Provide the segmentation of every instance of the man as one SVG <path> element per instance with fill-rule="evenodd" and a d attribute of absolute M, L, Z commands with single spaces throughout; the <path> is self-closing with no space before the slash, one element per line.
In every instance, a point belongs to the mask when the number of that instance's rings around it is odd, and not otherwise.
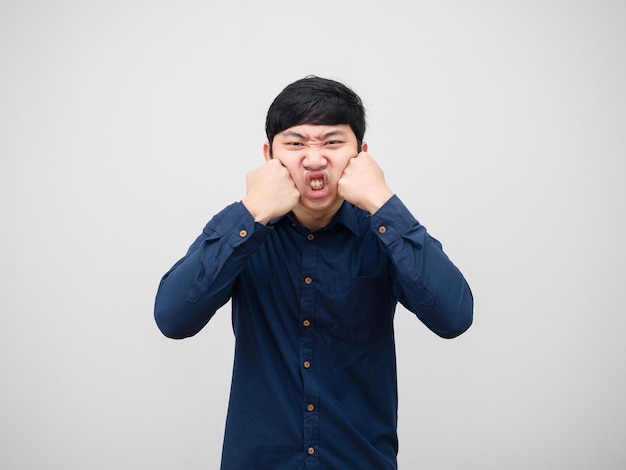
<path fill-rule="evenodd" d="M 342 83 L 317 77 L 306 77 L 287 86 L 270 105 L 266 122 L 265 164 L 248 174 L 246 196 L 215 215 L 179 262 L 163 277 L 156 297 L 155 316 L 159 328 L 167 337 L 182 338 L 197 334 L 219 308 L 232 298 L 232 320 L 236 340 L 233 375 L 222 457 L 222 470 L 341 469 L 397 469 L 397 393 L 393 317 L 399 301 L 435 333 L 448 339 L 459 335 L 472 324 L 473 297 L 461 273 L 387 185 L 382 171 L 369 154 L 364 138 L 365 114 L 361 99 Z"/>

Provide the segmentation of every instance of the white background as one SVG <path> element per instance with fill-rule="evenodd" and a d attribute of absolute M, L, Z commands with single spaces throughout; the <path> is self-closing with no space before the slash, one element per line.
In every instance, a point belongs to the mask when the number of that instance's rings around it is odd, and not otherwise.
<path fill-rule="evenodd" d="M 361 95 L 368 111 L 370 152 L 384 169 L 389 184 L 437 239 L 466 276 L 475 294 L 475 325 L 454 341 L 438 339 L 404 309 L 397 310 L 400 464 L 402 469 L 620 469 L 626 467 L 625 309 L 622 302 L 626 281 L 624 157 L 626 146 L 626 4 L 622 1 L 357 1 L 7 1 L 0 2 L 0 467 L 4 469 L 218 469 L 230 378 L 233 341 L 227 305 L 197 337 L 177 342 L 161 336 L 152 318 L 153 297 L 161 276 L 185 251 L 210 217 L 224 206 L 244 196 L 246 171 L 261 164 L 265 113 L 273 97 L 289 83 L 308 74 L 340 79 Z"/>

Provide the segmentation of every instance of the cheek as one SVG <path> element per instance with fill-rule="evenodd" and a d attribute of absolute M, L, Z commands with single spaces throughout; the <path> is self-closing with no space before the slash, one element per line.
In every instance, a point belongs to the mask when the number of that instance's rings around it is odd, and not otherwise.
<path fill-rule="evenodd" d="M 273 158 L 281 162 L 281 163 L 289 172 L 293 178 L 297 174 L 299 165 L 297 156 L 290 152 L 278 152 L 274 151 Z"/>
<path fill-rule="evenodd" d="M 288 161 L 280 161 L 283 165 L 288 171 L 294 183 L 299 187 L 302 181 L 302 173 L 300 168 L 298 164 Z"/>
<path fill-rule="evenodd" d="M 335 160 L 335 170 L 339 176 L 340 175 L 341 175 L 345 169 L 349 164 L 351 160 L 354 156 L 351 152 L 350 154 L 345 154 Z"/>

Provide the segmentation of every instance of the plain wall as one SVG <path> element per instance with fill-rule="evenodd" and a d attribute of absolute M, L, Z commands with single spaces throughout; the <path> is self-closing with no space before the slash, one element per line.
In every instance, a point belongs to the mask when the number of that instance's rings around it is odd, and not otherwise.
<path fill-rule="evenodd" d="M 625 469 L 626 414 L 624 373 L 626 313 L 623 302 L 626 279 L 624 164 L 626 144 L 626 4 L 622 1 L 318 1 L 27 1 L 0 1 L 0 467 L 4 469 L 218 469 L 231 373 L 233 341 L 228 304 L 196 337 L 178 342 L 161 336 L 151 313 L 158 281 L 219 209 L 245 195 L 245 172 L 262 164 L 265 113 L 273 97 L 289 83 L 310 73 L 341 80 L 362 96 L 368 112 L 367 141 L 389 184 L 466 275 L 475 295 L 475 323 L 465 335 L 453 340 L 440 340 L 402 307 L 396 314 L 400 405 L 400 467 L 404 469 Z"/>

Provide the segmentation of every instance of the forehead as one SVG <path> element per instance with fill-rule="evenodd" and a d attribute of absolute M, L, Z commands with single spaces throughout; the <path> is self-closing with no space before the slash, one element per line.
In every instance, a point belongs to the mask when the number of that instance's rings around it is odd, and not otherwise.
<path fill-rule="evenodd" d="M 328 125 L 322 125 L 304 124 L 291 127 L 277 134 L 277 136 L 284 138 L 294 138 L 308 140 L 322 140 L 329 137 L 357 138 L 348 124 Z"/>

